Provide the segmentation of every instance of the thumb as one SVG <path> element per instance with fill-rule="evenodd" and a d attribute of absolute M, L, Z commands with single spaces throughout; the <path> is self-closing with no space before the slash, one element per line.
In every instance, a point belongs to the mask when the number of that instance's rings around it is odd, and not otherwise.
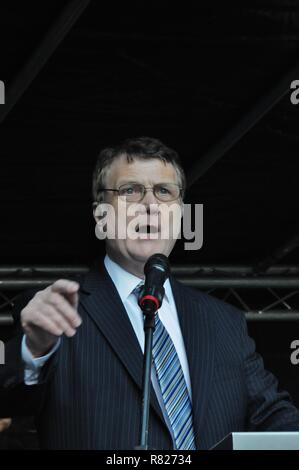
<path fill-rule="evenodd" d="M 77 310 L 78 308 L 79 299 L 79 295 L 78 292 L 74 292 L 74 293 L 68 295 L 70 300 L 71 305 Z"/>
<path fill-rule="evenodd" d="M 76 311 L 78 309 L 79 297 L 79 293 L 80 292 L 77 291 L 73 292 L 65 293 L 64 296 Z"/>

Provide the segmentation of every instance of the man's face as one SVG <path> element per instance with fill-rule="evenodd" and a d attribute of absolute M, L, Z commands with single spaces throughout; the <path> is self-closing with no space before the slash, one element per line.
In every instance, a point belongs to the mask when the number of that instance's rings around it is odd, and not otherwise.
<path fill-rule="evenodd" d="M 128 236 L 124 239 L 117 238 L 115 239 L 106 238 L 106 243 L 107 253 L 116 261 L 121 265 L 126 267 L 144 264 L 151 255 L 157 253 L 161 253 L 168 256 L 172 250 L 176 240 L 172 233 L 172 225 L 169 229 L 169 237 L 166 238 L 161 236 L 161 211 L 163 207 L 175 204 L 181 208 L 182 203 L 180 199 L 165 203 L 156 198 L 152 190 L 145 192 L 144 198 L 137 204 L 142 205 L 144 223 L 140 226 L 135 227 L 133 222 L 138 214 L 128 216 L 124 218 L 124 208 L 127 209 L 135 207 L 136 203 L 120 201 L 118 193 L 109 191 L 105 193 L 105 203 L 113 206 L 115 214 L 116 227 L 120 221 L 126 225 L 125 232 L 129 224 L 134 228 L 134 240 Z M 106 175 L 105 188 L 114 189 L 119 189 L 120 186 L 129 183 L 138 183 L 143 185 L 147 188 L 152 188 L 155 184 L 166 183 L 176 184 L 180 186 L 179 178 L 175 168 L 172 164 L 163 162 L 157 159 L 151 159 L 145 160 L 136 158 L 133 162 L 128 163 L 126 157 L 122 156 L 113 162 Z M 164 230 L 166 224 L 172 224 L 172 218 L 162 218 Z M 119 212 L 119 202 L 122 204 L 121 215 Z M 176 219 L 177 227 L 180 222 L 180 217 Z M 107 219 L 108 223 L 114 223 L 114 221 Z M 146 226 L 150 223 L 150 227 Z"/>

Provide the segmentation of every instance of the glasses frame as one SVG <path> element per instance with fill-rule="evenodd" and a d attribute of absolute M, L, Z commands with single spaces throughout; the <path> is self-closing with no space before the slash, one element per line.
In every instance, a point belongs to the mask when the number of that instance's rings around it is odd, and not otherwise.
<path fill-rule="evenodd" d="M 176 200 L 182 197 L 183 188 L 178 185 L 179 184 L 173 183 L 158 183 L 156 184 L 152 187 L 145 187 L 143 184 L 139 183 L 126 183 L 121 185 L 118 189 L 112 188 L 103 188 L 99 189 L 98 193 L 102 192 L 107 191 L 117 192 L 119 197 L 121 197 L 119 193 L 122 187 L 132 184 L 140 186 L 143 188 L 143 192 L 142 196 L 139 200 L 135 201 L 127 201 L 130 202 L 141 202 L 145 196 L 148 190 L 152 190 L 155 197 L 161 202 L 171 202 Z M 177 197 L 168 201 L 162 200 L 155 194 L 155 187 L 158 186 L 165 184 L 164 185 L 170 184 L 178 187 L 179 191 L 179 193 Z"/>

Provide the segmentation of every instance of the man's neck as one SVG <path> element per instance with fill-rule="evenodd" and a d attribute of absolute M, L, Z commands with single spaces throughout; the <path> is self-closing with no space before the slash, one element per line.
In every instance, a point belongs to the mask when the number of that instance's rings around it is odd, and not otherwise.
<path fill-rule="evenodd" d="M 146 263 L 130 262 L 126 262 L 126 260 L 120 259 L 108 250 L 107 249 L 107 254 L 111 260 L 118 264 L 118 265 L 126 271 L 132 274 L 141 279 L 144 279 L 144 264 Z"/>

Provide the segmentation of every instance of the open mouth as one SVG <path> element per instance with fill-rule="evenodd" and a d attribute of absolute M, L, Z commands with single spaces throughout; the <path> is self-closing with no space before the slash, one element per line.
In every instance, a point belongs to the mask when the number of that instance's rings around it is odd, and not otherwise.
<path fill-rule="evenodd" d="M 135 230 L 137 231 L 135 232 L 146 234 L 157 233 L 160 231 L 158 227 L 153 225 L 148 224 L 146 225 L 136 225 Z"/>

